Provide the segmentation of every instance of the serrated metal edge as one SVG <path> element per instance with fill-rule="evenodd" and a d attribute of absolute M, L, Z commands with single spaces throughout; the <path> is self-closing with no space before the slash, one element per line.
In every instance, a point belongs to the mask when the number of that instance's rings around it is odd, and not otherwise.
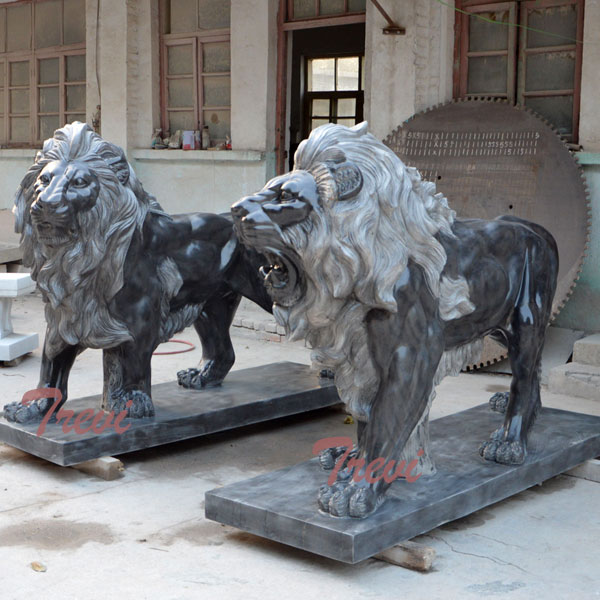
<path fill-rule="evenodd" d="M 545 124 L 552 132 L 573 161 L 582 179 L 588 218 L 586 222 L 587 228 L 583 249 L 574 278 L 564 296 L 556 305 L 551 314 L 549 324 L 555 321 L 558 315 L 572 295 L 581 274 L 588 252 L 591 239 L 592 211 L 590 192 L 583 168 L 577 156 L 570 148 L 554 126 L 544 117 L 529 107 L 519 104 L 512 105 L 507 99 L 490 97 L 472 96 L 468 96 L 439 103 L 417 112 L 406 119 L 389 134 L 382 142 L 389 147 L 388 140 L 393 136 L 398 135 L 403 127 L 419 116 L 451 104 L 470 102 L 481 102 L 505 104 L 513 108 L 527 112 Z M 497 357 L 476 363 L 467 365 L 464 370 L 468 371 L 477 370 L 491 365 L 501 361 L 509 356 L 506 352 Z M 448 204 L 452 205 L 451 197 Z"/>

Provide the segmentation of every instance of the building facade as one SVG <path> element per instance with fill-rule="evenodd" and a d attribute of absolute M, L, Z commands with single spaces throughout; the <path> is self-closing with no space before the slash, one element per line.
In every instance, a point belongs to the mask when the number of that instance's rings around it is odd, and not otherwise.
<path fill-rule="evenodd" d="M 296 146 L 313 127 L 330 120 L 348 124 L 368 119 L 372 134 L 382 139 L 412 114 L 453 98 L 469 95 L 493 95 L 530 106 L 551 120 L 580 158 L 590 187 L 593 220 L 589 251 L 578 286 L 559 318 L 558 325 L 600 332 L 600 327 L 600 223 L 600 68 L 600 0 L 377 0 L 96 0 L 0 0 L 0 173 L 3 183 L 0 209 L 12 207 L 13 193 L 43 139 L 63 123 L 78 119 L 97 124 L 103 137 L 124 147 L 145 188 L 170 212 L 224 211 L 241 196 L 257 190 L 274 174 L 289 169 Z M 151 150 L 153 130 L 200 129 L 207 125 L 213 146 L 219 147 L 230 137 L 233 150 Z"/>

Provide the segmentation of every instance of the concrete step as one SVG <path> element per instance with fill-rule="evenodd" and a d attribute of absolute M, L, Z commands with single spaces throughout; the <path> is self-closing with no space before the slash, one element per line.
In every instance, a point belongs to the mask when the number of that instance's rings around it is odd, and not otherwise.
<path fill-rule="evenodd" d="M 580 339 L 574 343 L 573 357 L 573 361 L 582 364 L 592 365 L 600 367 L 600 334 L 596 334 Z"/>
<path fill-rule="evenodd" d="M 564 365 L 557 366 L 550 371 L 548 385 L 549 392 L 557 393 L 600 401 L 600 366 L 572 362 Z"/>

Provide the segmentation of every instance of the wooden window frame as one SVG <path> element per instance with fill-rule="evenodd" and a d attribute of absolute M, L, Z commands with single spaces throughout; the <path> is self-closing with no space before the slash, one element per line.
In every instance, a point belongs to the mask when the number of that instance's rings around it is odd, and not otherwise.
<path fill-rule="evenodd" d="M 210 43 L 231 43 L 230 28 L 221 28 L 210 30 L 196 30 L 188 32 L 174 33 L 165 33 L 167 26 L 167 13 L 168 3 L 164 0 L 160 2 L 159 11 L 160 35 L 160 103 L 161 125 L 163 132 L 175 133 L 170 128 L 168 112 L 194 112 L 194 120 L 199 130 L 205 125 L 204 118 L 204 111 L 212 110 L 219 111 L 227 111 L 231 117 L 231 106 L 216 106 L 204 104 L 204 79 L 212 77 L 229 77 L 231 86 L 231 70 L 214 73 L 205 73 L 203 67 L 203 44 Z M 190 78 L 189 75 L 168 75 L 168 48 L 172 46 L 192 44 L 192 72 L 194 100 L 193 106 L 187 107 L 169 107 L 168 80 Z M 198 6 L 196 1 L 196 28 L 199 21 Z M 215 139 L 217 142 L 225 140 Z"/>
<path fill-rule="evenodd" d="M 573 95 L 572 133 L 563 136 L 567 141 L 577 143 L 578 138 L 580 103 L 582 56 L 583 48 L 581 43 L 566 44 L 536 48 L 526 48 L 527 30 L 523 27 L 509 27 L 508 51 L 491 51 L 469 52 L 469 14 L 489 11 L 506 9 L 510 11 L 509 22 L 527 26 L 527 8 L 544 8 L 556 6 L 577 5 L 577 40 L 583 40 L 584 0 L 456 0 L 455 40 L 454 55 L 453 94 L 454 98 L 476 97 L 491 97 L 504 98 L 513 103 L 524 105 L 527 97 L 540 97 Z M 575 51 L 574 85 L 572 89 L 525 92 L 526 60 L 527 54 L 566 51 Z M 475 56 L 505 55 L 508 57 L 507 64 L 507 93 L 487 93 L 467 94 L 468 75 L 468 58 Z"/>
<path fill-rule="evenodd" d="M 161 120 L 163 131 L 173 133 L 170 129 L 168 112 L 194 112 L 194 120 L 200 130 L 204 125 L 204 111 L 210 110 L 231 112 L 231 106 L 216 106 L 204 104 L 204 82 L 205 78 L 229 76 L 231 85 L 231 71 L 223 71 L 212 73 L 205 73 L 203 67 L 203 45 L 209 43 L 230 43 L 230 37 L 229 30 L 215 30 L 208 32 L 165 34 L 161 34 Z M 176 45 L 192 45 L 192 75 L 168 75 L 168 48 Z M 187 107 L 168 107 L 168 81 L 175 79 L 189 79 L 193 78 L 194 102 L 193 106 Z"/>
<path fill-rule="evenodd" d="M 298 29 L 304 29 L 314 27 L 320 27 L 338 25 L 343 25 L 357 23 L 364 23 L 366 19 L 366 11 L 350 11 L 348 8 L 348 0 L 344 0 L 344 8 L 342 12 L 332 15 L 331 14 L 325 15 L 320 15 L 320 0 L 314 0 L 315 4 L 315 16 L 309 17 L 303 17 L 296 19 L 294 16 L 293 0 L 282 0 L 285 4 L 285 17 L 283 26 L 283 30 L 288 31 Z"/>
<path fill-rule="evenodd" d="M 311 56 L 305 57 L 303 111 L 303 138 L 307 138 L 311 130 L 312 120 L 312 100 L 317 99 L 330 99 L 329 118 L 331 122 L 337 122 L 337 104 L 339 99 L 350 98 L 356 98 L 356 123 L 360 123 L 363 119 L 364 103 L 363 71 L 364 67 L 364 55 L 360 54 L 353 54 L 349 55 L 341 54 L 327 55 Z M 337 89 L 337 59 L 344 58 L 352 58 L 359 57 L 358 86 L 358 90 L 308 91 L 308 61 L 318 59 L 336 59 L 334 65 L 334 84 Z M 314 118 L 321 118 L 317 116 Z"/>
<path fill-rule="evenodd" d="M 0 89 L 0 96 L 3 102 L 3 126 L 0 130 L 0 145 L 7 148 L 37 148 L 43 141 L 40 137 L 39 116 L 59 114 L 59 123 L 65 124 L 69 114 L 86 114 L 86 107 L 81 111 L 66 111 L 66 88 L 70 85 L 86 85 L 86 80 L 66 82 L 66 56 L 86 55 L 86 42 L 65 45 L 63 44 L 36 49 L 35 44 L 35 7 L 46 0 L 18 0 L 20 1 L 0 5 L 0 8 L 8 8 L 21 4 L 29 5 L 31 24 L 29 50 L 21 50 L 0 52 L 0 61 L 4 66 L 4 87 Z M 40 59 L 59 58 L 59 82 L 50 84 L 39 84 L 39 73 L 38 64 Z M 50 113 L 39 112 L 39 91 L 40 87 L 59 87 L 59 111 Z M 10 117 L 29 117 L 30 137 L 29 141 L 10 142 Z M 10 63 L 29 61 L 29 79 L 28 86 L 22 85 L 16 86 L 10 85 Z M 19 113 L 14 113 L 10 104 L 10 89 L 27 89 L 29 93 L 29 112 Z M 64 41 L 64 2 L 60 2 L 60 38 Z M 4 27 L 4 39 L 6 40 L 7 21 L 5 18 Z"/>
<path fill-rule="evenodd" d="M 71 86 L 82 85 L 86 84 L 86 80 L 67 81 L 67 57 L 74 56 L 85 56 L 85 49 L 79 50 L 69 48 L 60 53 L 52 52 L 38 52 L 34 60 L 34 78 L 35 84 L 33 94 L 30 90 L 30 96 L 33 96 L 33 100 L 35 105 L 35 128 L 37 138 L 36 142 L 43 142 L 39 134 L 39 118 L 42 116 L 53 116 L 58 115 L 60 124 L 70 123 L 69 116 L 84 114 L 85 119 L 86 111 L 84 106 L 83 111 L 72 110 L 68 110 L 67 105 L 67 88 Z M 59 62 L 59 80 L 57 83 L 39 84 L 39 61 L 53 58 L 58 58 Z M 59 87 L 59 112 L 41 112 L 39 109 L 39 104 L 40 88 Z"/>

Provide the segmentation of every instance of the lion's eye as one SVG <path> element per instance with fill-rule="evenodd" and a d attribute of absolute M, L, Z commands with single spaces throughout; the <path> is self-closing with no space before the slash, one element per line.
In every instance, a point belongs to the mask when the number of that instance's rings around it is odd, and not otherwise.
<path fill-rule="evenodd" d="M 48 185 L 50 183 L 51 177 L 47 174 L 43 174 L 39 177 L 39 181 L 44 185 Z"/>
<path fill-rule="evenodd" d="M 287 190 L 282 189 L 281 192 L 280 201 L 283 203 L 287 202 L 291 202 L 295 199 L 295 195 L 291 193 Z"/>
<path fill-rule="evenodd" d="M 83 187 L 87 185 L 87 184 L 86 180 L 81 177 L 78 177 L 73 180 L 72 180 L 71 184 L 76 187 Z"/>

